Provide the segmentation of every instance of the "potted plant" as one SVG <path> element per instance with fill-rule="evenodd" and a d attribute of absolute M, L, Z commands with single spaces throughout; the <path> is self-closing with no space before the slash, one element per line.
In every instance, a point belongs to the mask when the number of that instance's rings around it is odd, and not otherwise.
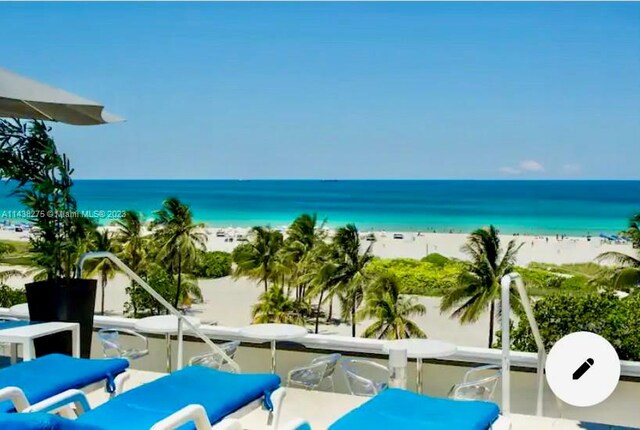
<path fill-rule="evenodd" d="M 80 324 L 82 357 L 89 357 L 90 353 L 97 281 L 90 279 L 81 279 L 75 268 L 80 255 L 86 251 L 96 226 L 92 220 L 78 212 L 76 202 L 72 195 L 73 182 L 71 178 L 73 171 L 66 156 L 59 152 L 50 133 L 50 128 L 40 121 L 25 122 L 0 120 L 0 177 L 11 182 L 15 188 L 13 192 L 25 207 L 24 217 L 29 219 L 35 228 L 30 238 L 33 261 L 39 269 L 34 278 L 34 282 L 25 285 L 31 320 L 41 322 L 57 321 L 76 322 Z M 68 333 L 61 334 L 39 339 L 35 346 L 39 356 L 55 352 L 71 354 L 71 339 Z"/>

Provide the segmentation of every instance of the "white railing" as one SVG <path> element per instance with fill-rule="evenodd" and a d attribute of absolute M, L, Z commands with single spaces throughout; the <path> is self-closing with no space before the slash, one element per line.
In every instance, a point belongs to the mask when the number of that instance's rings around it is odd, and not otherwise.
<path fill-rule="evenodd" d="M 138 284 L 163 306 L 169 313 L 178 319 L 177 336 L 178 340 L 177 367 L 180 370 L 183 366 L 184 343 L 183 336 L 183 324 L 208 345 L 215 353 L 220 355 L 225 362 L 236 372 L 240 371 L 239 365 L 233 360 L 206 335 L 194 325 L 180 312 L 175 308 L 123 262 L 113 254 L 109 252 L 90 252 L 82 255 L 78 264 L 78 276 L 81 276 L 84 263 L 88 260 L 106 258 L 113 262 L 121 271 Z"/>
<path fill-rule="evenodd" d="M 510 345 L 510 314 L 511 310 L 510 299 L 511 283 L 515 283 L 518 293 L 535 341 L 538 349 L 537 356 L 537 392 L 536 415 L 542 416 L 543 412 L 544 374 L 544 369 L 546 358 L 546 351 L 532 309 L 522 278 L 518 273 L 511 273 L 504 276 L 501 281 L 502 323 L 502 406 L 503 414 L 508 416 L 510 412 L 510 360 L 511 356 Z"/>

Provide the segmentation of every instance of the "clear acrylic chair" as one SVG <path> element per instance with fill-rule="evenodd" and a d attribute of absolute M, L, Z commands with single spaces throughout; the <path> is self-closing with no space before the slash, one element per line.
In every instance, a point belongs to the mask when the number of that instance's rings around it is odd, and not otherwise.
<path fill-rule="evenodd" d="M 124 358 L 130 360 L 134 360 L 142 357 L 148 355 L 148 339 L 142 335 L 132 330 L 119 328 L 106 328 L 98 331 L 98 337 L 101 343 L 105 357 L 112 358 Z M 123 334 L 126 335 L 125 338 L 131 337 L 135 338 L 136 346 L 128 348 L 123 345 Z"/>
<path fill-rule="evenodd" d="M 348 388 L 351 394 L 360 396 L 373 397 L 388 387 L 389 371 L 387 367 L 378 363 L 372 361 L 360 359 L 346 359 L 341 362 L 341 367 L 345 376 Z"/>
<path fill-rule="evenodd" d="M 473 368 L 466 372 L 462 382 L 453 386 L 448 395 L 449 398 L 460 400 L 492 400 L 496 386 L 501 375 L 501 370 L 499 366 L 493 365 L 486 365 Z"/>
<path fill-rule="evenodd" d="M 309 365 L 302 367 L 296 368 L 290 371 L 287 378 L 289 386 L 301 386 L 309 390 L 317 389 L 325 380 L 329 381 L 331 391 L 335 391 L 333 376 L 338 362 L 341 356 L 338 352 L 333 354 L 326 355 L 313 359 Z"/>
<path fill-rule="evenodd" d="M 226 364 L 227 364 L 221 355 L 216 352 L 210 352 L 208 353 L 192 357 L 189 362 L 189 366 L 196 365 L 204 366 L 215 369 L 223 369 L 228 370 Z M 231 341 L 218 345 L 229 358 L 233 359 L 241 341 Z"/>

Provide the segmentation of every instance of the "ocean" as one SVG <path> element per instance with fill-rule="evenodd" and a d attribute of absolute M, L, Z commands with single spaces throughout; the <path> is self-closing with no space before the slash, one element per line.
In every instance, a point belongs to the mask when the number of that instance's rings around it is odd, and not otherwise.
<path fill-rule="evenodd" d="M 150 218 L 167 196 L 176 196 L 191 206 L 195 219 L 212 226 L 239 226 L 268 225 L 278 227 L 289 224 L 296 216 L 304 212 L 315 213 L 331 227 L 353 222 L 362 230 L 466 232 L 492 223 L 504 233 L 581 235 L 617 232 L 626 228 L 628 217 L 640 211 L 640 181 L 514 181 L 432 180 L 132 180 L 76 180 L 75 195 L 81 210 L 88 211 L 106 224 L 123 209 L 135 209 Z M 0 185 L 0 217 L 6 219 L 22 208 L 16 199 L 7 195 L 10 190 L 9 185 Z"/>

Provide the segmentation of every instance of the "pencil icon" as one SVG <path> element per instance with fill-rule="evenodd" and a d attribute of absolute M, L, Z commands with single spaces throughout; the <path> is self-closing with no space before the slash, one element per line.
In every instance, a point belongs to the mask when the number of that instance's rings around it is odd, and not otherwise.
<path fill-rule="evenodd" d="M 588 358 L 585 362 L 583 362 L 581 366 L 574 372 L 572 376 L 573 380 L 577 380 L 581 378 L 593 365 L 594 364 L 594 360 L 592 358 Z"/>

